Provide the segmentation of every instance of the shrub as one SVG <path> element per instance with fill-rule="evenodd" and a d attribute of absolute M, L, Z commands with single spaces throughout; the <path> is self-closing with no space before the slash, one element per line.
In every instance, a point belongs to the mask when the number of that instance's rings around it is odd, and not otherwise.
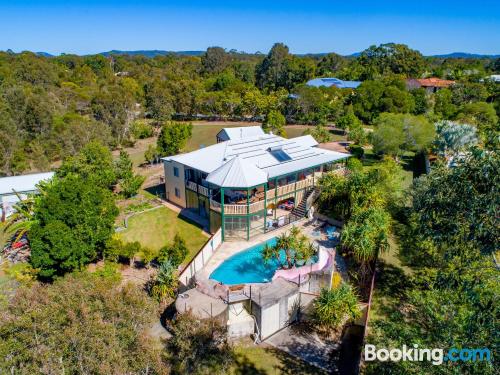
<path fill-rule="evenodd" d="M 168 260 L 176 267 L 180 265 L 184 260 L 188 253 L 188 250 L 184 239 L 178 234 L 176 234 L 173 243 L 170 245 L 162 247 L 159 252 L 158 261 L 162 263 Z"/>
<path fill-rule="evenodd" d="M 319 296 L 314 303 L 314 318 L 320 325 L 326 328 L 338 329 L 347 321 L 355 319 L 362 314 L 358 305 L 358 298 L 352 286 L 346 283 L 342 283 L 339 287 L 331 290 L 326 289 L 322 289 Z"/>
<path fill-rule="evenodd" d="M 153 128 L 152 126 L 142 121 L 134 121 L 131 126 L 131 132 L 135 139 L 143 139 L 147 138 L 152 137 L 154 133 Z"/>

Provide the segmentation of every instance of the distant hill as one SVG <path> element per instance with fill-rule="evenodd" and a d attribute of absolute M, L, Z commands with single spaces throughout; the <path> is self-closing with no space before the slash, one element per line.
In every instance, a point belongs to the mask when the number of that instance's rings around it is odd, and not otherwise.
<path fill-rule="evenodd" d="M 46 52 L 36 52 L 35 54 L 39 56 L 49 57 L 53 57 L 54 55 L 51 54 Z"/>
<path fill-rule="evenodd" d="M 452 52 L 454 53 L 435 55 L 430 56 L 428 57 L 445 58 L 499 58 L 500 56 L 499 54 L 494 55 L 476 54 L 461 52 Z"/>
<path fill-rule="evenodd" d="M 201 56 L 206 51 L 176 51 L 154 50 L 140 50 L 130 51 L 112 50 L 110 51 L 98 53 L 104 56 L 117 55 L 129 55 L 133 56 L 136 55 L 140 55 L 152 58 L 156 56 L 163 56 L 172 54 L 176 55 L 189 56 Z"/>
<path fill-rule="evenodd" d="M 118 55 L 144 56 L 150 58 L 157 56 L 165 56 L 171 54 L 181 56 L 202 56 L 206 51 L 195 50 L 189 51 L 177 51 L 155 50 L 133 50 L 129 51 L 117 50 L 112 50 L 99 53 L 98 54 L 105 56 Z M 452 53 L 444 54 L 428 55 L 425 57 L 446 58 L 488 58 L 493 59 L 500 58 L 500 54 L 486 55 L 488 54 L 478 54 L 462 52 L 454 52 Z M 320 58 L 330 53 L 329 51 L 324 53 L 313 53 L 295 54 L 298 56 L 306 56 Z M 38 56 L 50 57 L 57 56 L 43 51 L 41 52 L 35 52 Z M 357 57 L 361 56 L 361 52 L 356 52 L 345 56 L 349 58 Z M 12 50 L 6 50 L 10 53 L 14 53 Z M 252 55 L 252 53 L 248 53 L 248 55 Z"/>
<path fill-rule="evenodd" d="M 424 55 L 425 57 L 446 58 L 496 58 L 500 57 L 500 55 L 497 54 L 493 55 L 481 54 L 477 54 L 462 52 L 455 52 L 447 54 L 428 55 Z M 361 54 L 361 52 L 357 52 L 349 55 L 344 56 L 346 57 L 359 57 Z"/>

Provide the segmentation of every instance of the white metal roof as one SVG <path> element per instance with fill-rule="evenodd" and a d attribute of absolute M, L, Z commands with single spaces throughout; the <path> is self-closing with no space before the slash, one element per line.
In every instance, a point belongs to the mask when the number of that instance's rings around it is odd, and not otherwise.
<path fill-rule="evenodd" d="M 267 181 L 267 173 L 257 167 L 253 164 L 246 161 L 238 156 L 236 156 L 208 175 L 206 181 L 218 186 L 231 187 L 250 187 L 266 183 Z"/>
<path fill-rule="evenodd" d="M 216 135 L 220 138 L 226 140 L 234 140 L 263 135 L 265 134 L 260 126 L 249 126 L 245 127 L 234 127 L 224 128 Z"/>
<path fill-rule="evenodd" d="M 261 135 L 223 142 L 188 153 L 164 158 L 165 161 L 174 161 L 209 174 L 206 180 L 219 186 L 236 187 L 254 186 L 264 182 L 259 182 L 249 185 L 244 184 L 240 186 L 234 185 L 237 177 L 231 177 L 236 173 L 237 167 L 244 170 L 240 173 L 248 177 L 242 177 L 241 183 L 251 181 L 246 173 L 245 168 L 254 173 L 259 170 L 265 173 L 268 178 L 279 176 L 349 157 L 349 154 L 331 151 L 315 147 L 319 144 L 312 136 L 308 135 L 290 139 L 286 139 L 272 134 Z M 276 149 L 282 151 L 286 157 L 280 160 L 273 154 Z M 240 160 L 236 166 L 221 167 L 236 158 Z M 255 180 L 261 181 L 263 175 L 259 173 Z M 232 175 L 222 177 L 222 171 Z M 226 184 L 231 180 L 231 185 Z"/>
<path fill-rule="evenodd" d="M 6 177 L 0 178 L 0 195 L 7 195 L 14 194 L 14 192 L 29 192 L 37 190 L 36 185 L 42 181 L 50 179 L 54 174 L 54 172 L 49 172 L 45 173 L 39 173 L 16 176 Z"/>

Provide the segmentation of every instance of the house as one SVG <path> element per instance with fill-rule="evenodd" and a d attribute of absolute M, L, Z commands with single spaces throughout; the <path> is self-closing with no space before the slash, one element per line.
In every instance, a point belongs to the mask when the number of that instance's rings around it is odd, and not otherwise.
<path fill-rule="evenodd" d="M 493 74 L 488 76 L 484 79 L 481 79 L 481 82 L 487 81 L 496 82 L 494 83 L 499 83 L 500 81 L 500 74 Z"/>
<path fill-rule="evenodd" d="M 359 81 L 347 81 L 341 80 L 337 78 L 331 77 L 321 77 L 310 80 L 306 83 L 307 86 L 316 87 L 329 87 L 334 86 L 338 88 L 344 88 L 355 89 L 362 83 Z"/>
<path fill-rule="evenodd" d="M 318 142 L 310 135 L 288 139 L 272 134 L 267 134 L 255 127 L 225 128 L 216 136 L 219 143 L 191 152 L 163 158 L 165 177 L 166 198 L 175 204 L 192 211 L 209 220 L 209 229 L 214 234 L 220 227 L 223 241 L 230 239 L 242 239 L 247 240 L 259 234 L 276 229 L 304 217 L 310 207 L 319 179 L 324 172 L 332 170 L 340 170 L 349 154 L 318 148 Z"/>
<path fill-rule="evenodd" d="M 245 127 L 224 128 L 216 135 L 217 143 L 232 140 L 241 139 L 254 136 L 261 136 L 265 134 L 260 126 L 249 126 Z"/>
<path fill-rule="evenodd" d="M 439 90 L 443 88 L 447 88 L 454 84 L 455 81 L 436 78 L 425 78 L 423 79 L 407 79 L 406 85 L 409 91 L 410 90 L 422 87 L 425 88 L 428 93 L 434 93 Z"/>
<path fill-rule="evenodd" d="M 13 205 L 19 201 L 19 198 L 24 199 L 28 194 L 38 192 L 37 186 L 40 182 L 48 180 L 52 178 L 55 172 L 48 172 L 46 173 L 40 173 L 0 178 L 0 215 L 3 221 L 14 212 Z"/>

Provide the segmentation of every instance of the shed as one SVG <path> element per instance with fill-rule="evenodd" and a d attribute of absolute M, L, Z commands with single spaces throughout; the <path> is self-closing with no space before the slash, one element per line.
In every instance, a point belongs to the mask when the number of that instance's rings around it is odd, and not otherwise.
<path fill-rule="evenodd" d="M 48 180 L 52 178 L 55 172 L 47 172 L 45 173 L 39 173 L 14 176 L 0 178 L 0 217 L 4 220 L 13 213 L 13 205 L 19 201 L 19 198 L 24 199 L 27 194 L 34 193 L 38 190 L 37 186 L 40 182 Z"/>
<path fill-rule="evenodd" d="M 236 140 L 251 137 L 263 135 L 265 134 L 260 126 L 247 126 L 245 127 L 237 127 L 223 128 L 216 136 L 218 143 L 230 140 Z"/>

